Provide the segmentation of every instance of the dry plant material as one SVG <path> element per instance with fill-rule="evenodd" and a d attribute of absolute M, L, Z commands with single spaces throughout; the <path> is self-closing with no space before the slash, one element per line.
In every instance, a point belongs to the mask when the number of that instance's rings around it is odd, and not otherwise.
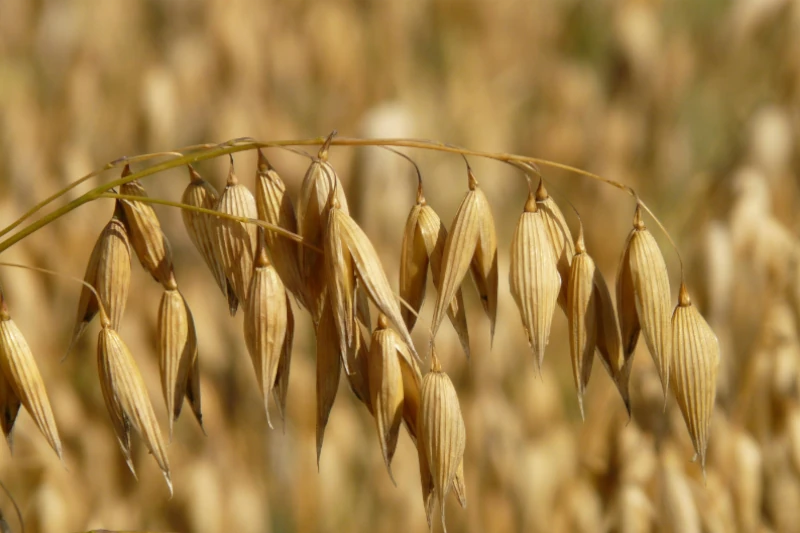
<path fill-rule="evenodd" d="M 321 148 L 317 159 L 313 161 L 305 175 L 301 189 L 297 215 L 300 234 L 306 244 L 322 249 L 328 218 L 329 201 L 332 190 L 334 192 L 341 211 L 348 215 L 349 211 L 343 187 L 335 171 L 327 160 L 327 144 Z M 305 246 L 300 246 L 299 251 L 299 269 L 307 291 L 306 303 L 315 323 L 319 321 L 325 295 L 325 279 L 318 274 L 323 270 L 323 255 Z"/>
<path fill-rule="evenodd" d="M 328 279 L 331 299 L 334 303 L 332 311 L 339 336 L 345 336 L 346 342 L 340 338 L 340 345 L 351 350 L 355 322 L 352 315 L 354 293 L 349 290 L 355 288 L 357 282 L 366 292 L 375 305 L 399 334 L 415 358 L 419 358 L 408 330 L 402 318 L 399 304 L 392 290 L 374 247 L 362 230 L 355 222 L 338 204 L 338 200 L 333 200 L 329 215 L 327 232 L 329 237 L 325 246 L 326 275 Z M 346 299 L 345 303 L 338 303 L 340 298 Z"/>
<path fill-rule="evenodd" d="M 622 348 L 621 336 L 616 313 L 607 284 L 599 269 L 595 269 L 594 281 L 594 290 L 596 301 L 596 313 L 597 321 L 596 342 L 601 361 L 607 372 L 614 382 L 624 403 L 629 416 L 631 415 L 629 388 L 629 382 L 632 359 L 626 360 Z"/>
<path fill-rule="evenodd" d="M 468 270 L 471 270 L 472 276 L 480 296 L 482 305 L 490 321 L 491 338 L 493 339 L 496 321 L 498 280 L 496 238 L 494 222 L 488 202 L 471 169 L 468 166 L 468 177 L 469 189 L 457 212 L 445 242 L 438 292 L 432 323 L 432 339 L 436 335 L 445 313 L 450 307 Z"/>
<path fill-rule="evenodd" d="M 11 388 L 13 396 L 6 391 L 5 396 L 3 417 L 4 427 L 8 418 L 8 431 L 5 436 L 9 436 L 19 407 L 16 398 L 25 408 L 60 459 L 62 458 L 62 446 L 50 404 L 43 381 L 30 348 L 21 332 L 10 316 L 2 291 L 0 289 L 0 366 L 4 378 Z"/>
<path fill-rule="evenodd" d="M 652 234 L 646 229 L 641 214 L 641 209 L 638 204 L 634 216 L 633 229 L 628 238 L 619 268 L 617 282 L 617 303 L 625 358 L 630 359 L 637 343 L 640 328 L 643 333 L 649 350 L 658 370 L 666 400 L 666 393 L 669 382 L 671 352 L 670 305 L 670 292 L 668 274 L 664 259 Z"/>
<path fill-rule="evenodd" d="M 416 202 L 408 216 L 404 232 L 401 251 L 399 291 L 400 297 L 408 303 L 414 312 L 404 306 L 400 310 L 408 331 L 412 331 L 425 298 L 428 269 L 430 269 L 434 286 L 439 288 L 445 243 L 447 239 L 447 230 L 434 210 L 427 204 L 420 181 Z M 470 357 L 469 336 L 462 293 L 460 285 L 447 309 L 447 314 L 457 333 L 462 346 L 468 358 Z"/>
<path fill-rule="evenodd" d="M 696 453 L 705 473 L 705 464 L 710 422 L 716 395 L 716 386 L 720 357 L 718 339 L 692 303 L 685 285 L 681 283 L 679 302 L 672 316 L 673 354 L 674 378 L 671 385 L 691 438 Z"/>
<path fill-rule="evenodd" d="M 160 223 L 151 205 L 143 202 L 127 200 L 121 200 L 132 246 L 144 269 L 150 273 L 154 279 L 166 289 L 176 289 L 177 285 L 174 274 L 171 247 L 161 228 Z M 149 197 L 146 191 L 138 181 L 134 180 L 120 186 L 120 193 L 129 196 Z M 131 174 L 130 167 L 126 165 L 122 173 L 122 178 Z"/>
<path fill-rule="evenodd" d="M 270 395 L 277 378 L 279 365 L 286 348 L 289 310 L 286 291 L 278 273 L 267 256 L 266 243 L 263 237 L 263 231 L 260 231 L 259 245 L 249 293 L 244 310 L 244 338 L 252 360 L 267 415 L 268 425 L 272 428 L 268 405 Z"/>
<path fill-rule="evenodd" d="M 324 438 L 324 434 L 332 407 L 336 398 L 342 366 L 335 320 L 329 303 L 325 302 L 322 309 L 322 313 L 316 331 L 316 401 L 317 411 L 316 430 L 317 460 L 318 468 Z"/>
<path fill-rule="evenodd" d="M 271 166 L 259 149 L 258 154 L 258 169 L 256 175 L 255 194 L 258 218 L 263 221 L 282 228 L 293 233 L 298 233 L 297 217 L 290 197 L 286 192 L 285 184 L 278 174 Z M 266 243 L 273 265 L 287 289 L 294 294 L 300 303 L 305 306 L 306 289 L 299 268 L 299 244 L 291 239 L 271 231 L 265 232 Z"/>
<path fill-rule="evenodd" d="M 285 428 L 286 408 L 291 362 L 295 323 L 293 314 L 288 295 L 286 297 L 286 331 L 283 346 L 281 353 L 272 390 L 277 409 Z"/>
<path fill-rule="evenodd" d="M 421 392 L 422 376 L 417 362 L 409 356 L 406 345 L 398 338 L 397 343 L 405 350 L 405 354 L 399 358 L 401 372 L 403 383 L 403 421 L 410 436 L 415 443 L 417 439 L 419 431 L 418 420 L 421 401 Z"/>
<path fill-rule="evenodd" d="M 346 355 L 347 362 L 342 364 L 350 371 L 345 373 L 351 390 L 358 400 L 362 402 L 370 413 L 373 414 L 373 409 L 371 399 L 369 384 L 369 352 L 371 348 L 370 344 L 365 337 L 360 328 L 357 328 L 356 344 L 356 348 L 349 350 Z"/>
<path fill-rule="evenodd" d="M 159 465 L 172 495 L 172 487 L 166 450 L 152 405 L 148 396 L 145 384 L 131 353 L 116 331 L 106 322 L 100 332 L 98 342 L 98 366 L 102 392 L 114 426 L 116 434 L 129 467 L 133 471 L 130 453 L 130 428 L 134 429 L 141 435 L 145 444 Z"/>
<path fill-rule="evenodd" d="M 200 380 L 199 357 L 195 357 L 194 361 L 189 370 L 189 375 L 187 380 L 185 396 L 189 403 L 193 413 L 203 433 L 205 433 L 203 422 Z"/>
<path fill-rule="evenodd" d="M 131 273 L 131 257 L 129 237 L 123 221 L 124 217 L 121 202 L 117 201 L 114 214 L 99 236 L 92 251 L 83 280 L 96 289 L 103 307 L 113 327 L 119 329 L 128 297 Z M 79 339 L 100 308 L 94 293 L 84 285 L 80 296 L 76 321 L 68 353 Z"/>
<path fill-rule="evenodd" d="M 419 421 L 419 434 L 425 453 L 425 458 L 429 466 L 433 483 L 433 497 L 438 498 L 441 509 L 443 527 L 446 532 L 445 517 L 445 498 L 452 487 L 459 468 L 463 460 L 466 438 L 465 427 L 456 391 L 449 377 L 442 370 L 434 349 L 431 352 L 432 367 L 430 372 L 423 377 Z M 426 499 L 426 506 L 431 505 Z M 461 490 L 463 493 L 463 478 Z"/>
<path fill-rule="evenodd" d="M 533 195 L 529 195 L 522 214 L 517 224 L 511 246 L 511 261 L 509 278 L 511 290 L 520 314 L 534 358 L 537 369 L 541 369 L 556 304 L 562 281 L 558 271 L 549 238 L 545 216 L 539 208 Z"/>
<path fill-rule="evenodd" d="M 180 416 L 184 397 L 189 389 L 190 371 L 195 364 L 198 352 L 196 331 L 192 315 L 187 303 L 181 293 L 176 290 L 165 290 L 161 299 L 158 318 L 159 356 L 159 366 L 162 384 L 162 390 L 167 408 L 169 423 L 169 434 L 171 440 L 174 421 Z"/>
<path fill-rule="evenodd" d="M 596 270 L 594 262 L 586 251 L 582 225 L 575 245 L 575 253 L 573 257 L 568 280 L 567 301 L 567 313 L 570 349 L 574 381 L 578 395 L 578 400 L 582 419 L 585 419 L 583 397 L 590 377 L 597 338 L 598 312 L 598 300 L 595 288 L 595 281 Z"/>
<path fill-rule="evenodd" d="M 0 425 L 6 438 L 10 451 L 13 451 L 13 437 L 12 432 L 21 404 L 10 383 L 2 372 L 0 372 Z"/>
<path fill-rule="evenodd" d="M 370 398 L 382 453 L 391 480 L 396 485 L 391 468 L 391 464 L 396 448 L 401 422 L 403 418 L 404 394 L 404 383 L 400 360 L 407 351 L 402 349 L 403 342 L 389 327 L 385 316 L 381 315 L 378 320 L 378 326 L 373 334 L 368 362 Z"/>
<path fill-rule="evenodd" d="M 218 217 L 215 228 L 217 250 L 225 275 L 237 301 L 244 305 L 250 285 L 250 279 L 253 274 L 253 257 L 256 246 L 257 225 Z M 233 170 L 233 158 L 231 158 L 231 165 L 228 174 L 228 181 L 217 203 L 217 211 L 230 215 L 254 219 L 258 216 L 255 197 L 244 185 L 240 184 Z M 237 305 L 228 297 L 231 315 L 236 314 Z"/>
<path fill-rule="evenodd" d="M 229 296 L 235 298 L 229 286 L 216 244 L 215 226 L 217 222 L 216 218 L 209 214 L 183 209 L 181 212 L 185 228 L 192 242 L 202 257 L 212 274 L 218 286 L 227 300 Z M 182 198 L 182 203 L 191 206 L 211 210 L 216 208 L 219 197 L 217 190 L 197 173 L 193 167 L 189 166 L 190 182 L 184 191 Z"/>
<path fill-rule="evenodd" d="M 559 274 L 563 282 L 558 297 L 558 303 L 561 308 L 566 311 L 568 283 L 572 259 L 575 253 L 572 236 L 563 214 L 545 188 L 544 182 L 541 178 L 536 193 L 537 207 L 541 212 L 546 223 L 547 233 L 553 252 Z"/>

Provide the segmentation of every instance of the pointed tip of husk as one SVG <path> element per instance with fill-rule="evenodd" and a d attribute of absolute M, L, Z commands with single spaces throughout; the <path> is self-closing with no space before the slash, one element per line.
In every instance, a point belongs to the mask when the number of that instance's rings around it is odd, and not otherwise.
<path fill-rule="evenodd" d="M 633 227 L 637 230 L 642 230 L 646 229 L 643 218 L 641 206 L 637 203 L 634 214 L 633 223 Z"/>
<path fill-rule="evenodd" d="M 203 180 L 199 173 L 196 171 L 192 165 L 187 165 L 189 176 L 191 182 L 194 183 L 202 182 Z"/>
<path fill-rule="evenodd" d="M 540 178 L 538 186 L 536 192 L 536 197 L 537 201 L 544 201 L 549 198 L 549 194 L 545 187 L 543 178 Z"/>
<path fill-rule="evenodd" d="M 468 177 L 468 186 L 470 191 L 476 190 L 479 186 L 477 179 L 473 172 L 471 167 L 467 163 Z"/>
<path fill-rule="evenodd" d="M 578 391 L 578 402 L 581 418 L 581 419 L 584 423 L 585 421 L 584 396 L 582 391 Z"/>
<path fill-rule="evenodd" d="M 126 177 L 132 174 L 130 167 L 130 164 L 126 164 L 123 169 L 121 175 L 121 177 Z"/>
<path fill-rule="evenodd" d="M 84 321 L 82 321 L 76 325 L 74 329 L 70 342 L 66 351 L 59 361 L 62 363 L 65 361 L 71 353 L 84 333 L 88 323 Z"/>
<path fill-rule="evenodd" d="M 235 173 L 234 165 L 234 161 L 232 155 L 230 155 L 230 161 L 229 172 L 227 177 L 226 186 L 230 187 L 238 184 L 239 182 L 237 177 Z"/>
<path fill-rule="evenodd" d="M 259 172 L 263 173 L 273 169 L 269 161 L 263 153 L 262 149 L 260 147 L 257 151 L 258 156 L 258 160 L 257 164 Z"/>

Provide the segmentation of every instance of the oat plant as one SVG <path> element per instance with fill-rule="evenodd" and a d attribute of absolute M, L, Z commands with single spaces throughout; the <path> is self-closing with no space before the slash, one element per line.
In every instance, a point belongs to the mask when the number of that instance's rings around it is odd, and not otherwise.
<path fill-rule="evenodd" d="M 375 423 L 378 446 L 393 482 L 392 463 L 402 425 L 417 448 L 423 501 L 428 523 L 438 500 L 444 528 L 444 501 L 451 491 L 462 506 L 468 504 L 463 459 L 468 437 L 456 390 L 436 354 L 434 342 L 446 316 L 457 333 L 466 357 L 488 357 L 471 349 L 463 297 L 470 274 L 494 338 L 500 280 L 507 278 L 537 370 L 544 364 L 553 316 L 559 308 L 566 314 L 574 382 L 581 414 L 596 353 L 630 414 L 629 385 L 633 354 L 641 335 L 660 375 L 665 400 L 670 390 L 675 397 L 703 469 L 719 364 L 719 345 L 713 332 L 693 305 L 682 276 L 674 312 L 666 263 L 644 217 L 666 231 L 635 192 L 623 184 L 577 169 L 531 157 L 475 151 L 423 140 L 339 138 L 334 133 L 326 138 L 265 142 L 247 138 L 116 160 L 42 201 L 0 232 L 0 253 L 86 203 L 104 199 L 114 206 L 87 263 L 70 349 L 96 316 L 100 317 L 97 359 L 100 386 L 119 445 L 132 472 L 131 439 L 134 432 L 144 440 L 172 490 L 166 444 L 135 360 L 118 331 L 130 291 L 132 254 L 164 290 L 158 313 L 158 356 L 164 400 L 169 418 L 169 434 L 186 401 L 202 428 L 199 347 L 191 310 L 175 274 L 171 247 L 152 205 L 159 204 L 181 209 L 186 232 L 208 268 L 209 293 L 220 293 L 231 314 L 244 313 L 244 339 L 251 358 L 269 424 L 272 428 L 271 402 L 279 418 L 285 417 L 296 312 L 309 312 L 316 334 L 317 461 L 321 461 L 324 433 L 342 374 Z M 430 150 L 503 162 L 517 166 L 528 190 L 512 240 L 509 265 L 498 265 L 497 235 L 491 206 L 467 162 L 463 199 L 451 224 L 442 222 L 424 192 L 422 172 L 416 166 L 419 183 L 416 199 L 408 198 L 410 212 L 403 228 L 398 281 L 390 281 L 372 242 L 349 212 L 345 189 L 328 157 L 329 150 L 357 146 Z M 541 167 L 558 167 L 614 187 L 633 197 L 631 233 L 621 244 L 615 302 L 587 247 L 581 221 L 574 237 L 564 215 L 545 187 Z M 45 387 L 25 338 L 10 316 L 12 304 L 0 295 L 0 423 L 10 445 L 14 421 L 22 405 L 60 458 L 62 448 Z M 292 198 L 264 152 L 272 148 L 321 147 L 303 177 L 300 198 Z M 178 166 L 188 169 L 187 187 L 180 200 L 149 197 L 143 184 Z M 230 156 L 230 169 L 224 190 L 218 191 L 191 166 L 201 161 Z M 258 166 L 238 175 L 254 174 L 256 180 L 240 179 L 234 169 L 234 153 L 256 150 Z M 436 292 L 432 323 L 423 325 L 418 315 L 426 294 L 428 272 Z M 44 213 L 71 190 L 91 180 L 99 182 L 73 200 Z M 428 342 L 416 347 L 410 332 L 421 327 Z M 120 173 L 117 179 L 97 180 L 115 169 Z M 379 311 L 374 321 L 369 308 Z"/>

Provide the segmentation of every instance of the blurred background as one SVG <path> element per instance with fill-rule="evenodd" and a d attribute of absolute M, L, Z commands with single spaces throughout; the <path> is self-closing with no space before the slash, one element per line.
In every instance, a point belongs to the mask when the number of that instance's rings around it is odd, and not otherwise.
<path fill-rule="evenodd" d="M 465 286 L 473 356 L 467 363 L 449 323 L 442 327 L 437 345 L 445 368 L 457 386 L 467 429 L 465 471 L 469 508 L 447 501 L 450 531 L 611 532 L 800 531 L 800 345 L 798 341 L 798 172 L 800 107 L 800 2 L 792 0 L 615 0 L 536 2 L 525 0 L 313 1 L 241 0 L 102 1 L 0 0 L 0 227 L 9 224 L 36 202 L 116 157 L 247 136 L 266 141 L 328 135 L 429 138 L 473 148 L 535 156 L 582 168 L 633 186 L 664 223 L 682 252 L 692 295 L 721 340 L 722 362 L 705 480 L 673 398 L 663 414 L 660 384 L 646 347 L 640 342 L 631 384 L 634 415 L 630 422 L 610 380 L 598 364 L 589 387 L 587 421 L 581 423 L 571 379 L 565 315 L 557 309 L 542 376 L 537 375 L 507 283 L 510 240 L 526 196 L 525 179 L 514 168 L 474 158 L 470 162 L 493 207 L 498 227 L 501 290 L 497 334 L 490 350 L 487 324 L 470 281 Z M 285 431 L 268 429 L 238 315 L 233 319 L 174 210 L 156 208 L 174 252 L 177 278 L 198 323 L 206 437 L 185 409 L 168 449 L 176 492 L 171 500 L 156 465 L 140 442 L 135 447 L 138 482 L 127 471 L 100 394 L 95 360 L 96 322 L 64 363 L 81 286 L 60 279 L 7 268 L 0 273 L 12 315 L 32 346 L 46 383 L 65 448 L 64 468 L 25 412 L 16 422 L 14 454 L 0 446 L 0 478 L 21 508 L 27 533 L 110 529 L 194 532 L 423 531 L 426 527 L 415 449 L 403 434 L 393 464 L 397 488 L 386 475 L 372 418 L 343 383 L 331 416 L 318 473 L 315 458 L 314 338 L 307 313 L 298 313 Z M 414 201 L 415 177 L 408 162 L 379 148 L 334 148 L 330 158 L 348 188 L 352 211 L 377 246 L 391 279 L 396 281 L 403 223 Z M 584 219 L 588 249 L 611 285 L 631 222 L 634 202 L 620 191 L 575 175 L 542 167 L 550 191 L 576 231 L 571 203 Z M 49 268 L 81 278 L 95 240 L 114 209 L 109 199 L 83 207 L 3 253 L 3 259 Z M 135 263 L 131 296 L 121 330 L 143 373 L 163 429 L 167 429 L 155 351 L 159 286 Z M 421 166 L 429 201 L 448 226 L 467 187 L 462 159 L 441 154 L 407 150 Z M 295 195 L 309 161 L 286 151 L 269 150 L 269 157 Z M 188 180 L 183 169 L 149 178 L 143 183 L 151 195 L 178 200 Z M 198 164 L 199 172 L 219 189 L 224 185 L 228 160 Z M 675 303 L 680 269 L 677 256 L 661 233 L 655 230 L 671 272 Z M 234 158 L 241 182 L 253 186 L 255 157 L 245 153 Z M 21 530 L 8 497 L 1 497 L 0 508 L 15 532 Z M 430 321 L 432 287 L 421 323 Z M 424 346 L 424 327 L 414 337 Z"/>

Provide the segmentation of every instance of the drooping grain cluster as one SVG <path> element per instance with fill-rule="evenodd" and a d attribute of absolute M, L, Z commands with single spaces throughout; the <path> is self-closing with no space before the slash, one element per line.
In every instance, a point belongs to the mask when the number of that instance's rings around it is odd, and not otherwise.
<path fill-rule="evenodd" d="M 492 342 L 497 319 L 499 274 L 496 228 L 490 205 L 471 168 L 467 166 L 468 190 L 448 231 L 424 195 L 420 176 L 417 197 L 403 229 L 397 294 L 371 241 L 350 213 L 343 183 L 328 160 L 327 142 L 308 167 L 296 207 L 278 173 L 259 150 L 253 193 L 234 173 L 233 160 L 221 195 L 192 168 L 182 197 L 184 226 L 233 315 L 242 308 L 244 340 L 252 362 L 269 426 L 273 427 L 269 404 L 272 396 L 280 418 L 285 419 L 294 332 L 292 300 L 310 312 L 316 337 L 316 441 L 318 465 L 342 374 L 374 420 L 378 445 L 393 483 L 392 464 L 403 424 L 417 449 L 424 507 L 429 524 L 437 499 L 444 522 L 445 498 L 452 491 L 463 508 L 467 501 L 463 464 L 467 431 L 455 387 L 438 360 L 433 342 L 447 315 L 468 358 L 471 352 L 462 285 L 469 272 L 489 323 Z M 508 280 L 537 370 L 541 373 L 554 315 L 560 307 L 567 319 L 573 376 L 581 417 L 596 352 L 631 415 L 629 385 L 633 356 L 641 330 L 665 391 L 672 390 L 704 468 L 715 393 L 720 348 L 711 329 L 693 306 L 684 283 L 670 319 L 670 291 L 666 264 L 637 207 L 618 270 L 616 309 L 606 282 L 589 253 L 582 224 L 575 240 L 564 216 L 540 180 L 535 192 L 531 186 L 512 239 Z M 179 289 L 172 262 L 171 247 L 143 187 L 135 180 L 122 185 L 114 214 L 98 238 L 84 275 L 88 286 L 81 292 L 72 345 L 98 313 L 100 317 L 97 359 L 102 393 L 122 452 L 132 472 L 131 429 L 140 435 L 172 488 L 166 447 L 135 359 L 119 335 L 131 280 L 131 247 L 148 273 L 164 288 L 158 311 L 157 353 L 170 436 L 186 398 L 202 429 L 198 337 L 189 304 Z M 4 301 L 0 321 L 0 404 L 3 428 L 8 438 L 20 405 L 24 405 L 59 456 L 62 448 L 42 382 L 22 335 L 10 319 Z M 420 354 L 411 337 L 425 298 L 429 270 L 436 294 L 429 341 L 430 372 L 422 375 Z M 664 477 L 664 492 L 669 505 L 680 505 L 672 496 L 679 480 Z M 372 322 L 371 307 L 379 311 L 376 323 Z M 127 165 L 121 177 L 131 176 Z"/>

